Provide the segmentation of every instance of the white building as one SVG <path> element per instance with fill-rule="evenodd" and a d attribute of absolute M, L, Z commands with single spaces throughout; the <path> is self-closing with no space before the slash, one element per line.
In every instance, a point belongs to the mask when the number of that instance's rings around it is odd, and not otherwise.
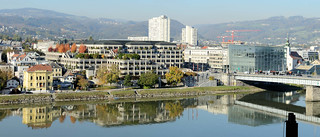
<path fill-rule="evenodd" d="M 220 71 L 222 70 L 223 58 L 223 51 L 222 47 L 205 47 L 201 48 L 197 47 L 190 47 L 184 50 L 184 59 L 187 65 L 187 67 L 191 69 L 196 71 L 203 70 L 210 68 Z"/>
<path fill-rule="evenodd" d="M 182 43 L 186 43 L 191 45 L 195 45 L 199 44 L 197 42 L 198 38 L 197 29 L 194 28 L 190 26 L 186 26 L 186 28 L 182 28 Z"/>
<path fill-rule="evenodd" d="M 33 48 L 36 49 L 37 49 L 43 52 L 47 52 L 49 47 L 52 46 L 53 48 L 54 44 L 55 46 L 54 41 L 46 41 L 44 42 L 38 42 L 38 43 L 33 45 Z"/>
<path fill-rule="evenodd" d="M 139 41 L 149 41 L 149 37 L 147 36 L 142 36 L 140 37 L 128 37 L 128 40 Z"/>
<path fill-rule="evenodd" d="M 149 30 L 148 28 L 149 34 L 149 40 L 152 41 L 161 41 L 170 42 L 170 18 L 164 15 L 163 15 L 159 17 L 155 17 L 151 19 L 149 19 Z"/>

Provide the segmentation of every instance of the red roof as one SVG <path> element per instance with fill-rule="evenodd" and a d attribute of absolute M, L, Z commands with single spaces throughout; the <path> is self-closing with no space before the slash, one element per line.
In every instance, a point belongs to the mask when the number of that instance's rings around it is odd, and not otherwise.
<path fill-rule="evenodd" d="M 208 47 L 209 46 L 205 46 L 200 49 L 207 49 Z"/>
<path fill-rule="evenodd" d="M 21 60 L 27 56 L 24 54 L 23 54 L 19 56 L 20 60 Z"/>
<path fill-rule="evenodd" d="M 11 57 L 18 57 L 19 55 L 20 54 L 15 54 Z"/>
<path fill-rule="evenodd" d="M 50 65 L 46 65 L 40 64 L 41 65 L 37 65 L 33 66 L 27 70 L 27 72 L 31 72 L 41 70 L 52 71 L 52 67 Z"/>

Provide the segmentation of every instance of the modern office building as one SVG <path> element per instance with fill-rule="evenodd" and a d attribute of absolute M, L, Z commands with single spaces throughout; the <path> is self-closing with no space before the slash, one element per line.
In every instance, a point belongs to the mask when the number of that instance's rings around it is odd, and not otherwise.
<path fill-rule="evenodd" d="M 198 44 L 197 40 L 198 42 L 198 38 L 197 29 L 194 28 L 190 26 L 186 26 L 186 28 L 182 28 L 182 43 L 184 43 L 196 46 Z"/>
<path fill-rule="evenodd" d="M 270 70 L 277 71 L 285 71 L 286 69 L 286 63 L 284 47 L 261 46 L 260 46 L 238 45 L 229 45 L 228 50 L 230 72 L 247 72 L 252 73 L 256 71 L 272 71 Z"/>
<path fill-rule="evenodd" d="M 164 15 L 163 15 L 159 17 L 155 17 L 151 19 L 149 19 L 149 30 L 148 28 L 149 34 L 149 40 L 152 41 L 161 41 L 170 42 L 170 18 Z"/>
<path fill-rule="evenodd" d="M 77 46 L 80 46 L 80 44 L 84 44 L 87 49 L 87 54 L 97 54 L 101 55 L 97 58 L 80 58 L 75 54 L 68 52 L 63 54 L 61 58 L 61 64 L 68 68 L 78 70 L 85 70 L 93 67 L 95 73 L 100 66 L 105 66 L 110 67 L 113 65 L 118 65 L 122 76 L 129 74 L 135 76 L 137 76 L 148 71 L 152 70 L 156 73 L 161 75 L 165 74 L 170 66 L 178 66 L 180 69 L 183 65 L 182 56 L 182 50 L 177 48 L 176 44 L 167 42 L 147 41 L 140 41 L 118 40 L 107 40 L 103 41 L 81 41 L 77 42 Z M 138 55 L 140 59 L 126 58 L 119 58 L 120 53 L 122 56 L 126 55 Z"/>
<path fill-rule="evenodd" d="M 223 54 L 222 47 L 202 47 L 204 48 L 196 47 L 188 47 L 188 48 L 184 50 L 184 58 L 186 65 L 186 67 L 191 69 L 195 71 L 204 70 L 206 70 L 210 68 L 219 71 L 223 70 L 222 69 Z"/>

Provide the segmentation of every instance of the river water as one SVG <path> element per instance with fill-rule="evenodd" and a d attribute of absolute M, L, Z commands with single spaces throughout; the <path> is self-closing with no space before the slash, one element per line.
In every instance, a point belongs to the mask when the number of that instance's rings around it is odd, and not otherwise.
<path fill-rule="evenodd" d="M 303 113 L 303 107 L 307 111 L 309 104 L 304 101 L 305 95 L 294 92 L 279 93 L 273 92 L 266 92 L 250 95 L 240 95 L 242 94 L 233 95 L 203 96 L 194 98 L 158 100 L 148 101 L 138 100 L 128 101 L 116 100 L 109 102 L 98 102 L 92 103 L 84 102 L 62 103 L 40 105 L 8 106 L 0 106 L 0 137 L 69 137 L 145 137 L 247 137 L 283 137 L 285 116 L 274 114 L 244 106 L 234 104 L 235 100 L 248 101 L 251 103 L 266 104 L 270 105 L 279 104 L 284 106 L 288 109 L 292 108 L 297 110 L 298 113 Z M 302 121 L 298 120 L 300 137 L 320 136 L 320 123 L 309 121 Z M 320 115 L 315 111 L 311 111 L 308 115 Z M 316 111 L 318 104 L 311 104 Z"/>

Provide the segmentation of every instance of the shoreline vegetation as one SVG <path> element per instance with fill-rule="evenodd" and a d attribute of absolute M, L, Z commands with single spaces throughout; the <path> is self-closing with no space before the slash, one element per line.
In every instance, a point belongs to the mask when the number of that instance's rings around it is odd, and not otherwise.
<path fill-rule="evenodd" d="M 162 99 L 176 97 L 185 97 L 207 95 L 232 94 L 243 93 L 253 93 L 258 92 L 263 90 L 259 88 L 248 86 L 219 86 L 217 87 L 198 87 L 184 88 L 186 87 L 178 88 L 172 88 L 150 89 L 139 89 L 117 90 L 95 91 L 76 92 L 62 93 L 57 93 L 49 94 L 51 93 L 37 94 L 30 94 L 8 95 L 4 95 L 0 96 L 0 104 L 4 105 L 9 104 L 23 104 L 44 103 L 50 103 L 54 102 L 57 103 L 61 102 L 80 101 L 97 101 L 108 100 L 108 101 L 120 99 L 135 99 L 139 98 L 148 99 L 160 98 Z"/>

